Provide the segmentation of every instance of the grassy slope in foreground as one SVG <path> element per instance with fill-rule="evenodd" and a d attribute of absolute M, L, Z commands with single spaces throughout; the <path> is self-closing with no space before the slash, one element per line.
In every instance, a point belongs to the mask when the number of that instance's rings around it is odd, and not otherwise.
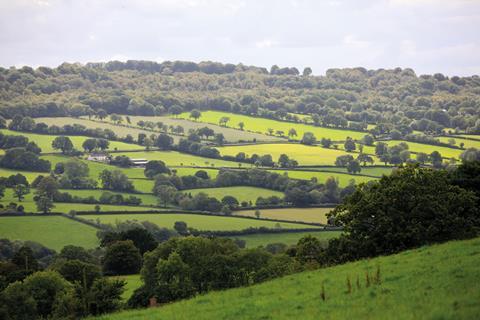
<path fill-rule="evenodd" d="M 480 285 L 480 271 L 478 264 L 480 253 L 480 238 L 466 241 L 453 241 L 445 244 L 426 247 L 393 255 L 297 274 L 250 287 L 215 292 L 155 309 L 133 311 L 99 317 L 104 320 L 143 319 L 328 319 L 476 319 L 480 313 Z M 376 271 L 377 265 L 381 268 L 381 284 L 365 288 L 365 277 L 367 270 L 372 277 Z M 348 276 L 352 282 L 352 294 L 346 294 L 346 280 Z M 322 283 L 325 288 L 326 302 L 320 298 Z M 360 280 L 360 290 L 355 285 L 357 275 Z"/>
<path fill-rule="evenodd" d="M 85 248 L 95 248 L 98 244 L 98 240 L 96 236 L 97 229 L 87 225 L 59 216 L 42 216 L 38 217 L 27 216 L 23 217 L 0 217 L 0 238 L 6 238 L 12 240 L 28 240 L 37 242 L 49 248 L 59 251 L 66 245 L 72 245 L 81 246 Z"/>
<path fill-rule="evenodd" d="M 220 119 L 223 117 L 229 117 L 230 119 L 226 126 L 229 127 L 238 128 L 238 123 L 243 121 L 245 125 L 244 129 L 247 130 L 264 134 L 267 133 L 267 129 L 270 128 L 274 130 L 274 134 L 277 130 L 281 130 L 286 135 L 291 128 L 295 129 L 297 133 L 296 139 L 301 139 L 305 132 L 312 132 L 319 140 L 323 137 L 330 138 L 335 141 L 342 141 L 349 137 L 356 139 L 360 139 L 367 134 L 366 132 L 320 127 L 298 123 L 292 123 L 269 119 L 217 111 L 202 111 L 202 114 L 198 121 L 218 124 Z M 190 113 L 186 112 L 181 114 L 180 117 L 185 119 L 189 118 Z"/>

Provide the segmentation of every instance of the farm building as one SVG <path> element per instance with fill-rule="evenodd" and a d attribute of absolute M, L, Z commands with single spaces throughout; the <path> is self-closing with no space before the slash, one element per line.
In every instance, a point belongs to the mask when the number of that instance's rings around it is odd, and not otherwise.
<path fill-rule="evenodd" d="M 91 161 L 102 162 L 106 163 L 107 162 L 110 160 L 108 154 L 98 153 L 91 153 L 87 158 L 87 160 Z"/>
<path fill-rule="evenodd" d="M 148 161 L 149 160 L 143 159 L 130 159 L 131 163 L 132 161 L 133 167 L 137 167 L 141 168 L 145 167 Z"/>

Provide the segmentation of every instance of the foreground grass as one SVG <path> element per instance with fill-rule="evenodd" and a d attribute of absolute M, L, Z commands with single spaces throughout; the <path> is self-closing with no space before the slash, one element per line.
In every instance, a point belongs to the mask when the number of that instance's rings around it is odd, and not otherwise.
<path fill-rule="evenodd" d="M 260 218 L 273 219 L 305 222 L 312 223 L 319 223 L 326 224 L 327 222 L 326 214 L 334 208 L 283 208 L 281 209 L 260 209 Z M 243 210 L 241 211 L 234 211 L 232 215 L 255 217 L 255 210 Z"/>
<path fill-rule="evenodd" d="M 250 287 L 211 293 L 155 309 L 139 310 L 104 316 L 99 318 L 104 320 L 143 319 L 328 319 L 476 319 L 480 313 L 480 270 L 478 266 L 480 254 L 480 238 L 466 241 L 456 241 L 408 251 L 395 255 L 360 261 L 285 277 Z M 367 272 L 373 277 L 379 267 L 381 283 L 366 287 L 366 276 Z M 352 292 L 347 294 L 346 278 L 351 279 Z M 322 284 L 325 289 L 326 302 L 321 299 Z M 360 287 L 355 286 L 358 275 Z"/>
<path fill-rule="evenodd" d="M 206 194 L 211 197 L 214 197 L 220 200 L 225 196 L 229 195 L 234 197 L 240 202 L 245 201 L 255 203 L 258 197 L 262 197 L 264 198 L 272 196 L 276 196 L 280 198 L 284 198 L 284 193 L 277 191 L 261 188 L 245 186 L 235 186 L 231 187 L 212 188 L 190 189 L 181 191 L 194 196 L 201 192 Z"/>
<path fill-rule="evenodd" d="M 158 225 L 158 226 L 172 229 L 176 221 L 183 221 L 187 223 L 188 227 L 192 227 L 201 230 L 228 230 L 232 231 L 245 229 L 251 227 L 286 228 L 290 228 L 294 229 L 314 227 L 313 226 L 291 223 L 279 223 L 271 221 L 219 216 L 215 216 L 192 214 L 169 214 L 159 213 L 157 214 L 109 214 L 89 215 L 81 216 L 82 218 L 94 221 L 98 219 L 103 223 L 108 224 L 114 224 L 118 221 L 134 220 L 141 221 L 148 221 Z"/>
<path fill-rule="evenodd" d="M 247 130 L 264 134 L 268 132 L 267 129 L 270 128 L 275 131 L 280 130 L 287 134 L 290 129 L 294 127 L 298 136 L 295 138 L 300 140 L 305 132 L 311 132 L 319 139 L 323 137 L 330 138 L 335 141 L 342 141 L 349 137 L 356 139 L 360 139 L 367 133 L 358 131 L 334 129 L 332 128 L 316 127 L 311 125 L 296 123 L 291 123 L 264 118 L 260 118 L 218 111 L 202 111 L 202 115 L 198 121 L 202 122 L 218 124 L 220 119 L 223 117 L 229 117 L 230 121 L 227 123 L 227 127 L 238 128 L 238 123 L 242 121 L 245 125 L 244 129 Z M 189 119 L 189 113 L 187 112 L 180 115 L 181 118 Z"/>
<path fill-rule="evenodd" d="M 341 233 L 341 231 L 320 231 L 316 232 L 302 232 L 286 233 L 264 234 L 255 234 L 243 236 L 236 236 L 230 238 L 244 240 L 247 248 L 253 248 L 261 246 L 265 246 L 269 244 L 276 243 L 283 243 L 287 245 L 292 245 L 297 244 L 298 240 L 308 235 L 313 236 L 317 238 L 321 241 L 326 241 L 330 239 L 338 237 Z"/>
<path fill-rule="evenodd" d="M 40 216 L 36 217 L 28 216 L 23 216 L 19 217 L 0 217 L 0 238 L 6 238 L 12 240 L 34 241 L 39 243 L 58 252 L 66 245 L 72 245 L 81 246 L 85 248 L 95 248 L 98 244 L 98 240 L 96 236 L 97 229 L 87 225 L 59 216 Z"/>

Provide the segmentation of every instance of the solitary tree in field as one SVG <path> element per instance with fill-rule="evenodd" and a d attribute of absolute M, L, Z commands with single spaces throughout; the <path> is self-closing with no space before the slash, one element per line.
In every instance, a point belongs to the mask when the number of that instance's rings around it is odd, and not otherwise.
<path fill-rule="evenodd" d="M 241 130 L 243 131 L 245 126 L 244 122 L 240 122 L 239 121 L 238 126 L 240 129 Z"/>
<path fill-rule="evenodd" d="M 174 105 L 170 107 L 168 111 L 172 114 L 175 118 L 179 116 L 177 115 L 180 115 L 183 111 L 182 107 L 181 107 L 177 105 Z"/>
<path fill-rule="evenodd" d="M 73 145 L 69 137 L 65 136 L 58 136 L 52 141 L 52 145 L 53 149 L 58 150 L 62 150 L 60 151 L 64 154 L 66 154 L 72 151 L 73 149 Z"/>
<path fill-rule="evenodd" d="M 291 128 L 288 132 L 288 137 L 290 138 L 297 137 L 297 133 L 295 129 L 293 128 Z"/>
<path fill-rule="evenodd" d="M 221 117 L 219 121 L 219 125 L 222 126 L 226 126 L 229 121 L 230 121 L 230 118 L 228 117 Z"/>
<path fill-rule="evenodd" d="M 37 208 L 37 210 L 45 214 L 49 213 L 55 206 L 54 207 L 53 201 L 52 199 L 45 195 L 40 195 L 36 197 L 35 201 Z"/>
<path fill-rule="evenodd" d="M 108 114 L 105 110 L 101 109 L 99 109 L 96 114 L 96 117 L 101 120 L 105 119 L 108 115 Z"/>
<path fill-rule="evenodd" d="M 356 145 L 354 141 L 349 137 L 348 137 L 344 144 L 344 147 L 347 152 L 351 152 L 355 150 L 356 149 Z"/>
<path fill-rule="evenodd" d="M 195 109 L 194 109 L 190 112 L 190 116 L 188 117 L 193 118 L 196 122 L 201 116 L 201 112 L 199 110 Z"/>
<path fill-rule="evenodd" d="M 257 219 L 260 218 L 261 214 L 260 210 L 256 209 L 258 210 L 255 210 L 255 215 Z"/>
<path fill-rule="evenodd" d="M 267 131 L 269 135 L 273 135 L 274 129 L 270 128 L 268 128 Z"/>
<path fill-rule="evenodd" d="M 16 198 L 18 198 L 19 203 L 20 202 L 24 199 L 25 195 L 29 194 L 30 192 L 30 191 L 29 187 L 23 184 L 18 184 L 14 187 L 13 191 Z"/>
<path fill-rule="evenodd" d="M 316 138 L 313 133 L 309 132 L 305 132 L 302 138 L 301 143 L 307 145 L 312 145 L 316 143 Z"/>
<path fill-rule="evenodd" d="M 160 185 L 155 188 L 155 194 L 158 196 L 158 200 L 159 204 L 163 204 L 164 207 L 166 207 L 168 203 L 172 201 L 177 191 L 174 187 L 167 185 Z"/>
<path fill-rule="evenodd" d="M 110 117 L 111 121 L 117 124 L 119 124 L 123 121 L 123 117 L 119 115 L 115 114 L 114 114 L 110 115 Z"/>
<path fill-rule="evenodd" d="M 87 139 L 83 142 L 82 146 L 85 151 L 91 152 L 97 148 L 97 139 Z"/>

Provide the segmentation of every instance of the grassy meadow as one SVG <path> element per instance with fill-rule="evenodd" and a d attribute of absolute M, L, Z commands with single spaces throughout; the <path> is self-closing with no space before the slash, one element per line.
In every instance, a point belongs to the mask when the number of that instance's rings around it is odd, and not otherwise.
<path fill-rule="evenodd" d="M 322 231 L 315 232 L 296 232 L 280 233 L 260 234 L 256 234 L 231 237 L 237 239 L 244 240 L 247 248 L 253 248 L 261 246 L 265 246 L 269 244 L 276 243 L 283 243 L 287 245 L 295 245 L 302 238 L 309 235 L 313 236 L 319 239 L 320 241 L 325 242 L 330 239 L 338 237 L 342 233 L 339 231 Z"/>
<path fill-rule="evenodd" d="M 220 119 L 223 117 L 229 117 L 230 121 L 227 123 L 227 127 L 238 128 L 238 123 L 242 121 L 245 125 L 244 130 L 246 130 L 264 134 L 268 133 L 267 129 L 270 128 L 275 132 L 279 130 L 283 131 L 286 135 L 291 128 L 295 129 L 297 133 L 296 139 L 301 139 L 305 132 L 312 132 L 317 138 L 319 140 L 323 137 L 330 138 L 334 141 L 341 141 L 346 140 L 347 137 L 351 137 L 354 139 L 360 139 L 367 133 L 357 131 L 320 127 L 316 127 L 311 125 L 299 123 L 292 123 L 269 119 L 224 112 L 216 111 L 202 111 L 202 115 L 197 122 L 218 124 Z M 186 112 L 180 115 L 179 117 L 185 119 L 190 119 L 189 117 L 190 113 Z"/>
<path fill-rule="evenodd" d="M 246 186 L 235 186 L 231 187 L 211 188 L 206 188 L 183 190 L 182 192 L 191 194 L 193 196 L 201 192 L 205 193 L 211 197 L 214 197 L 220 200 L 225 196 L 229 195 L 235 197 L 239 202 L 246 201 L 252 201 L 254 204 L 258 197 L 265 197 L 276 196 L 280 198 L 284 198 L 284 193 L 277 191 L 261 188 Z"/>
<path fill-rule="evenodd" d="M 72 245 L 81 246 L 85 248 L 94 248 L 99 244 L 96 235 L 97 229 L 92 227 L 69 219 L 61 216 L 24 216 L 22 217 L 0 217 L 0 238 L 7 238 L 13 240 L 35 241 L 49 248 L 59 251 L 66 245 Z"/>
<path fill-rule="evenodd" d="M 222 133 L 224 136 L 226 141 L 230 142 L 247 141 L 281 141 L 282 138 L 246 131 L 242 131 L 227 127 L 221 126 L 217 124 L 204 123 L 200 122 L 193 122 L 188 120 L 169 117 L 170 116 L 129 116 L 131 120 L 130 126 L 134 126 L 139 128 L 137 124 L 140 121 L 151 121 L 155 123 L 161 122 L 165 125 L 172 126 L 182 126 L 185 132 L 187 132 L 191 129 L 195 130 L 200 128 L 207 127 L 211 128 L 217 133 Z M 106 119 L 104 120 L 110 121 L 110 119 Z M 155 130 L 159 130 L 156 127 Z"/>
<path fill-rule="evenodd" d="M 192 227 L 199 230 L 210 230 L 214 231 L 223 230 L 242 230 L 250 227 L 287 228 L 291 229 L 306 228 L 311 226 L 292 223 L 279 223 L 272 221 L 250 219 L 222 216 L 217 216 L 193 214 L 185 214 L 181 213 L 177 214 L 173 213 L 157 213 L 155 214 L 109 214 L 87 215 L 81 216 L 85 219 L 94 221 L 98 218 L 102 224 L 114 224 L 118 221 L 134 220 L 139 221 L 148 221 L 158 225 L 159 227 L 163 227 L 171 229 L 176 221 L 183 221 L 187 223 L 188 227 Z"/>
<path fill-rule="evenodd" d="M 312 223 L 317 223 L 326 224 L 327 222 L 326 214 L 334 208 L 282 208 L 280 209 L 259 209 L 260 213 L 260 218 L 285 220 Z M 232 215 L 255 217 L 255 210 L 242 210 L 240 211 L 234 211 Z"/>
<path fill-rule="evenodd" d="M 21 135 L 27 137 L 29 141 L 33 141 L 42 149 L 42 153 L 48 153 L 59 152 L 59 150 L 53 150 L 52 145 L 53 140 L 58 136 L 56 135 L 46 135 L 34 133 L 30 133 L 14 131 L 6 129 L 0 129 L 0 132 L 6 135 Z M 114 150 L 143 150 L 144 147 L 134 144 L 130 144 L 122 142 L 116 141 L 110 141 L 109 151 Z M 70 139 L 75 148 L 79 150 L 83 150 L 82 145 L 85 140 L 92 137 L 80 136 L 69 136 Z"/>
<path fill-rule="evenodd" d="M 296 160 L 301 165 L 334 165 L 336 158 L 342 155 L 348 154 L 346 151 L 329 148 L 324 148 L 317 146 L 308 146 L 300 144 L 251 144 L 253 145 L 230 146 L 219 147 L 217 148 L 222 155 L 236 156 L 240 152 L 244 152 L 248 157 L 254 154 L 261 155 L 270 154 L 275 162 L 276 162 L 281 154 L 286 154 L 291 158 Z M 352 155 L 356 157 L 357 153 Z"/>
<path fill-rule="evenodd" d="M 480 270 L 478 266 L 480 251 L 480 237 L 472 240 L 450 242 L 443 244 L 423 247 L 394 255 L 362 260 L 337 266 L 291 275 L 249 287 L 213 292 L 190 299 L 151 309 L 129 311 L 97 317 L 102 320 L 149 319 L 324 319 L 476 319 L 480 313 Z M 351 294 L 347 290 L 347 278 L 352 282 Z M 366 273 L 371 278 L 370 286 L 366 285 Z M 321 299 L 322 286 L 324 288 L 325 300 Z M 374 278 L 380 279 L 373 283 Z"/>
<path fill-rule="evenodd" d="M 309 180 L 315 177 L 319 183 L 325 182 L 329 177 L 333 177 L 338 180 L 339 187 L 344 187 L 349 185 L 350 181 L 354 180 L 356 184 L 357 184 L 377 179 L 375 178 L 359 175 L 363 173 L 363 166 L 360 174 L 353 175 L 353 174 L 333 172 L 313 171 L 290 170 L 286 171 L 278 170 L 270 170 L 268 171 L 279 173 L 286 173 L 289 177 L 294 179 Z"/>
<path fill-rule="evenodd" d="M 455 141 L 455 146 L 458 146 L 458 148 L 462 142 L 464 144 L 464 148 L 475 148 L 480 149 L 480 140 L 476 140 L 464 139 L 456 137 L 437 137 L 437 139 L 444 143 L 449 143 L 449 140 L 452 139 Z M 480 136 L 477 136 L 477 139 L 480 139 Z"/>

